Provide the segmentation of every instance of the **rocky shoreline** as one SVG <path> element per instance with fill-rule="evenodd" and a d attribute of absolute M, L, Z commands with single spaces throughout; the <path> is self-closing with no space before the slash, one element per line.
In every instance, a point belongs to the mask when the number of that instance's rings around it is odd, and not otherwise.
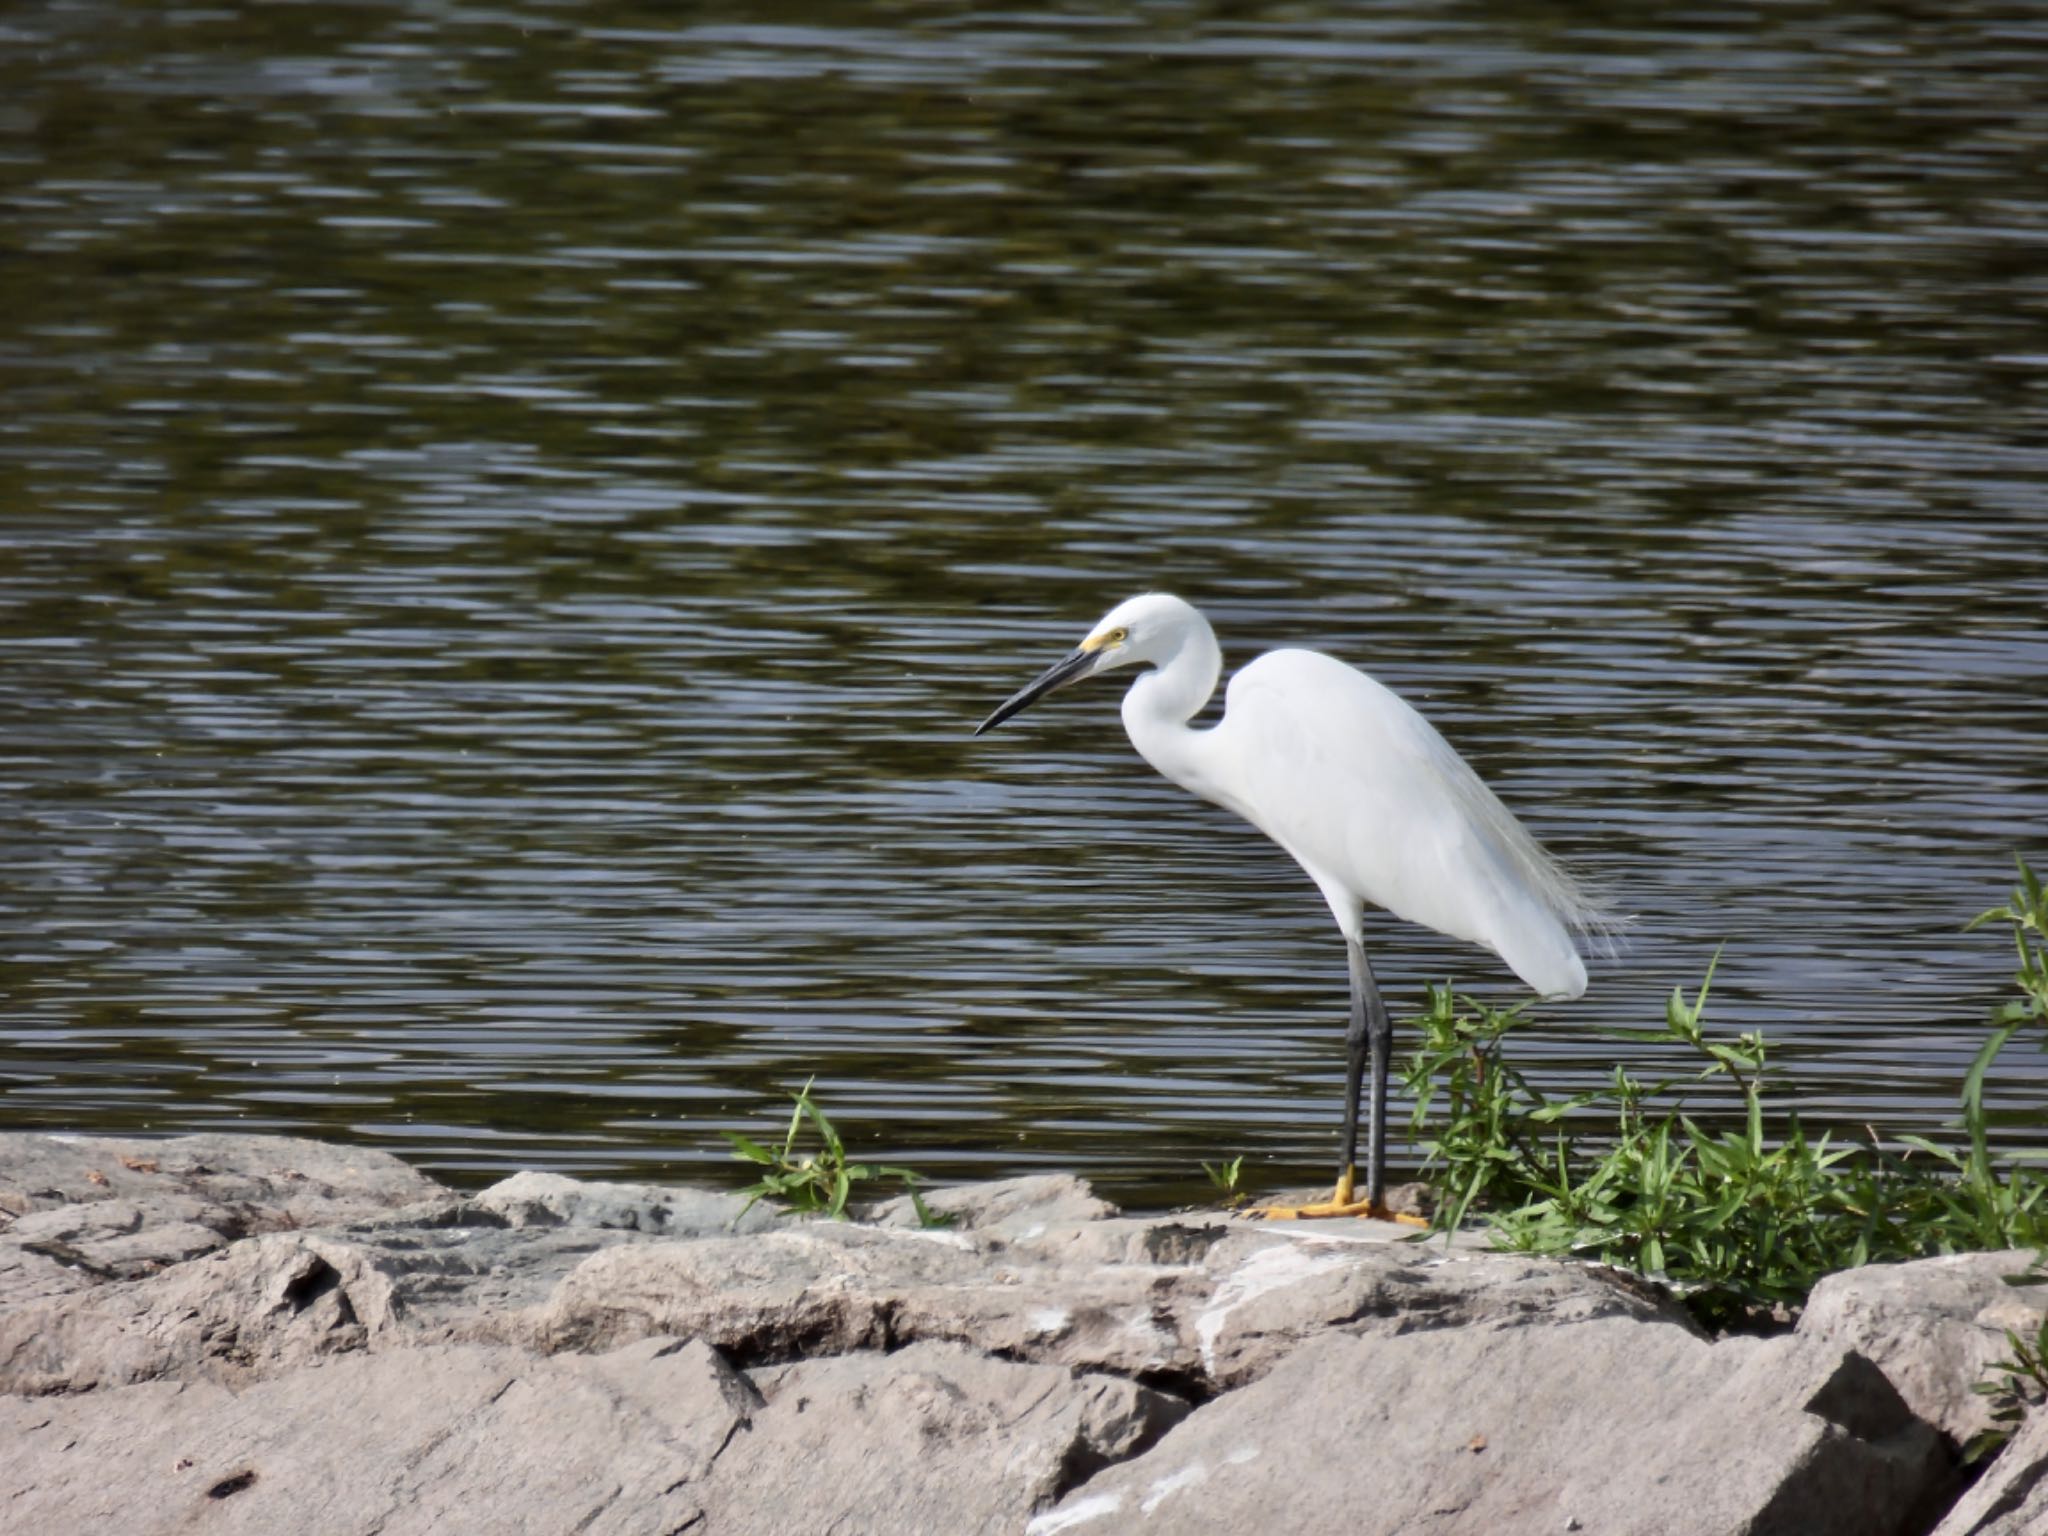
<path fill-rule="evenodd" d="M 924 1230 L 903 1201 L 848 1223 L 790 1218 L 723 1193 L 521 1174 L 474 1195 L 450 1191 L 380 1151 L 281 1138 L 209 1136 L 143 1141 L 4 1133 L 0 1153 L 0 1532 L 43 1533 L 517 1533 L 948 1536 L 1152 1533 L 1799 1533 L 1803 1536 L 2048 1536 L 2048 1412 L 2037 1412 L 1974 1483 L 1956 1451 L 1988 1418 L 1971 1386 L 2048 1304 L 2048 1287 L 2006 1285 L 2031 1254 L 1980 1254 L 1854 1271 L 1824 1281 L 1793 1331 L 1710 1342 L 1654 1286 L 1597 1266 L 1503 1255 L 1374 1223 L 1269 1224 L 1204 1213 L 1125 1217 L 1070 1178 L 1039 1176 L 928 1194 L 952 1225 Z"/>

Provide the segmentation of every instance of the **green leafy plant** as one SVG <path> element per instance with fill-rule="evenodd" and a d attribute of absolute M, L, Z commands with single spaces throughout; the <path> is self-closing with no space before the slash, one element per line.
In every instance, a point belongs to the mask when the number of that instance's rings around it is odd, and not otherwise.
<path fill-rule="evenodd" d="M 2008 923 L 2019 961 L 2013 981 L 2021 996 L 2002 1004 L 1993 1014 L 1994 1026 L 1968 1072 L 1963 1089 L 1965 1115 L 1972 1133 L 1971 1158 L 1973 1165 L 1987 1175 L 1990 1163 L 1983 1133 L 1983 1083 L 1993 1061 L 2014 1036 L 2031 1026 L 2043 1027 L 2037 1045 L 2048 1050 L 2048 891 L 2022 858 L 2016 858 L 2021 882 L 2005 905 L 1985 911 L 1965 927 L 1968 932 L 1996 922 Z"/>
<path fill-rule="evenodd" d="M 742 1192 L 749 1198 L 745 1210 L 763 1198 L 775 1199 L 799 1212 L 822 1213 L 844 1220 L 849 1199 L 858 1184 L 879 1179 L 900 1179 L 923 1226 L 946 1226 L 948 1219 L 930 1212 L 917 1191 L 918 1175 L 906 1168 L 848 1161 L 842 1138 L 830 1119 L 811 1097 L 814 1076 L 792 1095 L 793 1108 L 779 1147 L 769 1148 L 737 1132 L 722 1132 L 733 1146 L 735 1157 L 765 1169 L 758 1182 Z M 811 1151 L 798 1150 L 807 1125 L 815 1146 Z"/>
<path fill-rule="evenodd" d="M 1523 1022 L 1527 1004 L 1500 1011 L 1455 996 L 1448 986 L 1430 989 L 1430 1010 L 1418 1020 L 1423 1042 L 1411 1063 L 1406 1083 L 1414 1102 L 1413 1124 L 1425 1154 L 1440 1171 L 1436 1189 L 1439 1228 L 1455 1229 L 1475 1202 L 1494 1205 L 1518 1204 L 1544 1157 L 1543 1128 L 1563 1107 L 1551 1104 L 1505 1057 L 1505 1038 Z M 1440 1092 L 1444 1101 L 1438 1118 L 1431 1119 Z"/>
<path fill-rule="evenodd" d="M 1244 1203 L 1250 1196 L 1240 1186 L 1241 1169 L 1245 1157 L 1241 1154 L 1225 1162 L 1213 1164 L 1203 1160 L 1200 1165 L 1212 1186 L 1222 1194 L 1227 1205 L 1234 1206 Z"/>
<path fill-rule="evenodd" d="M 1761 1034 L 1719 1038 L 1705 1024 L 1714 966 L 1693 996 L 1675 988 L 1661 1029 L 1615 1032 L 1618 1039 L 1676 1050 L 1697 1066 L 1672 1078 L 1645 1084 L 1618 1065 L 1603 1084 L 1567 1097 L 1551 1097 L 1509 1061 L 1508 1046 L 1526 1022 L 1524 1008 L 1497 1010 L 1434 988 L 1407 1077 L 1418 1136 L 1438 1188 L 1437 1227 L 1451 1229 L 1482 1210 L 1499 1245 L 1521 1251 L 1582 1254 L 1662 1278 L 1712 1327 L 1743 1326 L 1797 1307 L 1823 1274 L 1873 1261 L 2048 1242 L 2048 1184 L 2026 1160 L 1992 1156 L 1983 1086 L 2000 1051 L 2020 1032 L 2048 1024 L 2048 901 L 2025 861 L 2013 900 L 1972 923 L 2008 922 L 2018 945 L 2020 999 L 2002 1006 L 1961 1087 L 1961 1147 L 1909 1136 L 1887 1149 L 1871 1134 L 1858 1141 L 1810 1135 L 1793 1115 L 1780 1136 L 1766 1135 L 1771 1051 Z M 1704 1097 L 1723 1107 L 1711 1121 L 1695 1102 Z"/>

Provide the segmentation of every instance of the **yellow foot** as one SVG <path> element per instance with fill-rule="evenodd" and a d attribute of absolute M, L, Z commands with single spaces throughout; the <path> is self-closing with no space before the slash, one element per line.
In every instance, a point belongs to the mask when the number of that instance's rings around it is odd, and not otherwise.
<path fill-rule="evenodd" d="M 1289 1220 L 1354 1217 L 1380 1220 L 1426 1229 L 1431 1223 L 1419 1215 L 1392 1210 L 1382 1202 L 1354 1197 L 1354 1174 L 1347 1168 L 1329 1198 L 1298 1205 L 1277 1205 L 1250 1208 L 1243 1214 L 1256 1219 Z"/>
<path fill-rule="evenodd" d="M 1354 1217 L 1374 1219 L 1425 1229 L 1431 1225 L 1427 1219 L 1407 1212 L 1393 1211 L 1382 1203 L 1361 1200 L 1346 1202 L 1331 1200 L 1291 1206 L 1285 1205 L 1249 1208 L 1244 1214 L 1255 1219 L 1285 1220 Z"/>

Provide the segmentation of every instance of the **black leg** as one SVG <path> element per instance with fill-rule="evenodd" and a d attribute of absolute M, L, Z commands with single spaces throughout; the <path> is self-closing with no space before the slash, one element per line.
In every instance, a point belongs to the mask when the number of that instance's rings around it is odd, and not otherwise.
<path fill-rule="evenodd" d="M 1368 1052 L 1372 1071 L 1367 1140 L 1366 1199 L 1376 1206 L 1384 1203 L 1386 1104 L 1391 1049 L 1392 1027 L 1362 944 L 1348 941 L 1351 985 L 1351 1018 L 1346 1037 L 1347 1063 L 1343 1149 L 1338 1186 L 1341 1198 L 1355 1176 L 1358 1108 Z"/>
<path fill-rule="evenodd" d="M 1369 1009 L 1366 999 L 1369 990 L 1376 994 L 1361 945 L 1347 940 L 1350 963 L 1351 1002 L 1349 1027 L 1346 1034 L 1347 1064 L 1341 1158 L 1338 1173 L 1336 1198 L 1341 1202 L 1350 1199 L 1350 1186 L 1355 1174 L 1359 1101 L 1369 1042 Z"/>
<path fill-rule="evenodd" d="M 1341 1162 L 1333 1198 L 1299 1206 L 1278 1205 L 1251 1211 L 1252 1215 L 1276 1219 L 1366 1214 L 1358 1205 L 1369 1202 L 1371 1214 L 1387 1219 L 1384 1206 L 1386 1106 L 1393 1029 L 1362 943 L 1347 941 L 1351 986 L 1351 1012 L 1346 1036 L 1347 1065 Z M 1372 1070 L 1367 1139 L 1366 1187 L 1362 1197 L 1356 1188 L 1356 1163 L 1360 1101 L 1368 1061 Z M 1412 1219 L 1404 1215 L 1389 1218 L 1404 1222 Z"/>
<path fill-rule="evenodd" d="M 1384 1206 L 1387 1095 L 1393 1028 L 1362 946 L 1351 947 L 1355 991 L 1362 987 L 1368 1021 L 1372 1074 L 1372 1091 L 1368 1129 L 1368 1159 L 1366 1197 L 1375 1208 Z"/>

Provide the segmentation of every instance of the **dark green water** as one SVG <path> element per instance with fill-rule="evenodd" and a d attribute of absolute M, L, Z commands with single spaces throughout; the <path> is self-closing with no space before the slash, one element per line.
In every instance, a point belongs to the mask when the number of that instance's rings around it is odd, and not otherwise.
<path fill-rule="evenodd" d="M 1065 696 L 980 743 L 972 724 L 1123 595 L 1166 586 L 1207 607 L 1234 662 L 1280 641 L 1327 647 L 1409 694 L 1551 843 L 1611 883 L 1638 926 L 1535 1048 L 1559 1080 L 1603 1072 L 1613 1053 L 1586 1026 L 1645 1024 L 1725 939 L 1715 1017 L 1785 1042 L 1785 1101 L 1819 1121 L 1926 1130 L 1941 1122 L 2010 958 L 1961 922 L 2004 895 L 2013 849 L 2048 850 L 2048 20 L 2037 7 L 1151 6 L 983 11 L 937 5 L 422 4 L 15 4 L 0 17 L 0 1115 L 7 1127 L 296 1130 L 386 1146 L 460 1180 L 526 1165 L 737 1180 L 716 1130 L 764 1127 L 781 1092 L 812 1075 L 855 1146 L 947 1176 L 1072 1166 L 1140 1202 L 1198 1194 L 1197 1159 L 1247 1153 L 1260 1181 L 1310 1179 L 1333 1156 L 1344 959 L 1316 892 L 1276 849 L 1153 777 L 1122 740 L 1112 684 Z M 1503 1000 L 1518 988 L 1491 959 L 1389 921 L 1375 950 L 1398 1011 L 1444 975 Z M 2042 1059 L 2017 1054 L 2000 1100 L 2021 1126 L 2044 1124 Z"/>

